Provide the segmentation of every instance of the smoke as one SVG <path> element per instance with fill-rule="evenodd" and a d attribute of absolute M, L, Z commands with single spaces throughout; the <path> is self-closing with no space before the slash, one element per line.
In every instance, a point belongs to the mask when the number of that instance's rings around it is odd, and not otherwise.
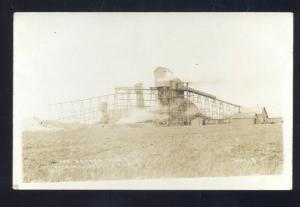
<path fill-rule="evenodd" d="M 155 117 L 154 113 L 141 109 L 134 109 L 132 112 L 131 110 L 129 116 L 125 117 L 126 118 L 122 118 L 116 123 L 121 124 L 125 124 L 136 123 L 141 122 L 152 121 L 156 118 Z"/>
<path fill-rule="evenodd" d="M 189 116 L 193 116 L 200 113 L 200 111 L 197 106 L 192 103 L 190 103 L 189 107 L 188 105 L 186 112 L 185 110 L 185 115 Z"/>
<path fill-rule="evenodd" d="M 129 115 L 126 117 L 122 118 L 117 121 L 117 124 L 132 124 L 141 122 L 154 121 L 162 122 L 167 120 L 170 118 L 175 118 L 174 115 L 177 116 L 186 116 L 193 117 L 200 113 L 199 109 L 196 106 L 196 105 L 189 101 L 184 99 L 179 99 L 175 101 L 178 102 L 167 106 L 161 106 L 163 105 L 157 106 L 153 106 L 150 111 L 143 109 L 136 109 L 129 111 Z M 173 115 L 169 116 L 167 112 L 174 112 Z M 163 113 L 155 113 L 154 111 L 158 112 L 159 111 Z M 178 108 L 181 107 L 181 109 Z M 184 110 L 182 111 L 179 110 Z"/>

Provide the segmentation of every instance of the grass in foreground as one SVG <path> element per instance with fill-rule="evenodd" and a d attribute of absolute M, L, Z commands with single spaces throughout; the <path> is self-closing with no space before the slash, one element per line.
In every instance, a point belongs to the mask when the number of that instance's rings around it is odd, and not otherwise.
<path fill-rule="evenodd" d="M 51 181 L 76 181 L 110 179 L 168 178 L 214 176 L 226 176 L 279 174 L 282 170 L 282 136 L 281 125 L 277 124 L 268 125 L 249 125 L 245 126 L 223 125 L 210 125 L 197 128 L 193 127 L 144 127 L 140 125 L 119 127 L 104 127 L 97 125 L 82 129 L 40 132 L 23 132 L 23 173 L 25 182 Z"/>

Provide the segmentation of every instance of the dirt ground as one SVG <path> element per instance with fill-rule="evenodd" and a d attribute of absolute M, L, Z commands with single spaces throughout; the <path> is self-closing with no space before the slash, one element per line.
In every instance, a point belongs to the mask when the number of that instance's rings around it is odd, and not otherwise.
<path fill-rule="evenodd" d="M 214 176 L 230 176 L 276 174 L 281 173 L 283 161 L 282 156 L 282 133 L 280 124 L 250 125 L 245 126 L 225 125 L 210 125 L 199 127 L 154 127 L 141 125 L 136 125 L 119 127 L 95 125 L 79 129 L 72 129 L 56 131 L 23 132 L 23 173 L 25 182 L 52 181 L 77 181 L 111 179 L 167 178 Z"/>

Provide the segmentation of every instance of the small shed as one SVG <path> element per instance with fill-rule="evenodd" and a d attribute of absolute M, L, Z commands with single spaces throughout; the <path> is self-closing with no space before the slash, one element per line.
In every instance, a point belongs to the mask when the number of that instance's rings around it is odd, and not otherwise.
<path fill-rule="evenodd" d="M 258 107 L 242 107 L 239 113 L 234 114 L 231 118 L 231 123 L 236 124 L 261 124 L 268 123 L 268 114 L 265 108 L 266 107 L 260 107 L 256 106 Z"/>
<path fill-rule="evenodd" d="M 196 117 L 196 118 L 191 120 L 191 126 L 193 126 L 198 127 L 203 125 L 204 121 L 202 117 Z"/>

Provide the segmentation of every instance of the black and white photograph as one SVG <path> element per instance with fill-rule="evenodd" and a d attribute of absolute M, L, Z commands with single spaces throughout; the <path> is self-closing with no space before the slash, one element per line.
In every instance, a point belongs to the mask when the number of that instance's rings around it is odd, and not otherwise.
<path fill-rule="evenodd" d="M 14 16 L 13 55 L 13 189 L 158 189 L 249 190 L 292 189 L 293 57 L 293 13 L 255 13 L 155 12 L 116 12 L 110 13 L 94 12 L 88 13 L 72 12 L 68 13 L 60 12 L 49 13 L 45 12 L 16 12 Z"/>

